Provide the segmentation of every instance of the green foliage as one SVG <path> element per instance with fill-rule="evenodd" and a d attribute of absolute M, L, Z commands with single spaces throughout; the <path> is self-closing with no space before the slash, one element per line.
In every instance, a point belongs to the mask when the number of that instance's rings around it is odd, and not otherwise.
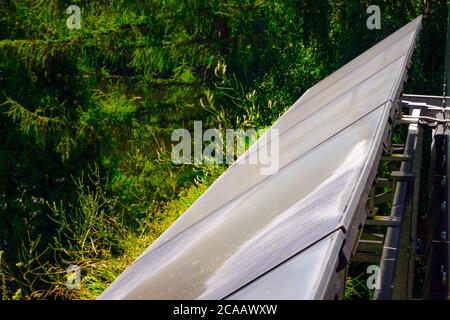
<path fill-rule="evenodd" d="M 356 300 L 367 299 L 373 297 L 374 290 L 370 290 L 367 288 L 366 281 L 368 276 L 366 273 L 362 273 L 354 277 L 347 277 L 346 285 L 344 295 L 344 300 Z"/>

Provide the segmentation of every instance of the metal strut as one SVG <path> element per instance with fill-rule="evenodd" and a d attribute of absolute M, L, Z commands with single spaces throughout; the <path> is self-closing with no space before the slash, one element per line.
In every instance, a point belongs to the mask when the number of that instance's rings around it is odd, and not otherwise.
<path fill-rule="evenodd" d="M 450 256 L 449 235 L 450 214 L 449 201 L 448 172 L 450 172 L 450 124 L 450 111 L 447 106 L 450 97 L 403 95 L 402 110 L 410 116 L 400 118 L 416 121 L 409 122 L 407 138 L 404 147 L 393 145 L 390 149 L 398 152 L 385 154 L 381 160 L 401 162 L 400 171 L 391 171 L 390 179 L 378 178 L 374 187 L 370 193 L 366 208 L 368 217 L 365 226 L 387 227 L 386 233 L 368 236 L 366 232 L 359 241 L 354 260 L 372 264 L 380 263 L 378 286 L 375 291 L 374 299 L 409 299 L 418 298 L 449 299 L 449 260 Z M 426 270 L 422 292 L 415 287 L 417 271 L 421 268 Z M 392 201 L 392 208 L 389 216 L 384 216 L 377 208 L 381 203 Z M 431 159 L 425 162 L 429 167 L 429 174 L 421 163 L 426 144 L 429 145 Z M 425 143 L 424 132 L 431 133 L 431 142 Z M 431 188 L 427 189 L 426 184 L 421 183 L 422 177 L 431 182 Z M 429 202 L 429 208 L 418 210 Z M 428 200 L 423 200 L 425 194 L 430 194 Z M 382 193 L 376 193 L 381 187 L 385 188 Z M 416 252 L 418 248 L 426 254 Z M 421 266 L 416 264 L 420 258 Z M 386 191 L 387 186 L 392 191 Z M 428 231 L 424 233 L 424 226 Z M 420 211 L 422 215 L 419 220 Z"/>

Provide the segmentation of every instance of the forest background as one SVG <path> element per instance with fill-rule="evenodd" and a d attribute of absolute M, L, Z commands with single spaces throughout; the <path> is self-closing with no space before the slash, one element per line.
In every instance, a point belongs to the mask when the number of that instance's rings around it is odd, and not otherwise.
<path fill-rule="evenodd" d="M 198 198 L 225 169 L 227 165 L 175 165 L 169 158 L 173 143 L 170 138 L 174 129 L 185 128 L 192 131 L 194 120 L 202 120 L 205 128 L 267 128 L 310 87 L 420 14 L 425 14 L 421 37 L 415 53 L 406 92 L 441 95 L 447 22 L 447 1 L 400 0 L 392 1 L 320 0 L 241 0 L 168 0 L 104 1 L 0 0 L 0 296 L 4 299 L 91 299 L 96 297 L 163 231 Z M 72 264 L 81 267 L 82 283 L 80 290 L 68 290 L 66 268 Z M 369 30 L 366 25 L 368 5 L 379 5 L 382 13 L 381 29 Z M 81 8 L 81 29 L 67 29 L 67 9 L 72 4 Z"/>

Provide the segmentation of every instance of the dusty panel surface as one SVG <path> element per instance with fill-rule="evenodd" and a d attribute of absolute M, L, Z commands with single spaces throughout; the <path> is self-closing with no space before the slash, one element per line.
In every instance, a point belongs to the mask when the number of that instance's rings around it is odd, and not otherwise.
<path fill-rule="evenodd" d="M 398 90 L 403 82 L 421 22 L 419 17 L 307 91 L 271 128 L 279 129 L 279 170 L 270 176 L 262 175 L 259 165 L 246 164 L 246 158 L 257 152 L 258 144 L 254 145 L 245 153 L 151 246 L 102 294 L 101 299 L 251 299 L 266 298 L 269 291 L 271 298 L 307 299 L 318 297 L 319 283 L 327 278 L 337 259 L 336 243 L 341 243 L 345 237 L 347 225 L 357 213 L 356 203 L 362 197 L 381 146 Z M 281 290 L 275 282 L 287 284 L 285 290 Z M 275 142 L 263 136 L 266 145 Z M 306 274 L 294 276 L 299 269 Z"/>

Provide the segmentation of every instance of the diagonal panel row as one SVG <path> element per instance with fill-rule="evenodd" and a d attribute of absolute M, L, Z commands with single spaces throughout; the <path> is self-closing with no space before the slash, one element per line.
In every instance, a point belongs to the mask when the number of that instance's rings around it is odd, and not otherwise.
<path fill-rule="evenodd" d="M 403 81 L 420 25 L 419 17 L 312 88 L 271 127 L 280 131 L 279 144 L 279 170 L 271 176 L 262 176 L 259 164 L 246 164 L 245 160 L 261 146 L 254 145 L 243 155 L 149 248 L 105 291 L 101 298 L 106 299 L 217 299 L 266 298 L 265 293 L 288 298 L 323 298 L 325 289 L 333 276 L 340 250 L 353 232 L 361 207 L 389 127 L 388 120 L 394 105 L 397 93 Z M 291 278 L 305 286 L 280 286 Z M 267 140 L 268 147 L 276 141 Z M 298 272 L 306 272 L 303 278 Z"/>
<path fill-rule="evenodd" d="M 338 71 L 332 75 L 332 80 L 324 80 L 317 85 L 323 90 L 314 95 L 304 99 L 302 103 L 296 104 L 288 112 L 275 122 L 271 129 L 280 129 L 279 143 L 280 147 L 279 159 L 281 167 L 308 151 L 315 145 L 319 144 L 375 108 L 393 98 L 392 94 L 394 86 L 402 76 L 408 58 L 407 53 L 414 41 L 417 31 L 413 26 L 417 27 L 418 19 L 412 22 L 352 62 L 350 67 L 344 66 L 344 71 Z M 260 165 L 239 165 L 265 143 L 256 143 L 245 153 L 210 187 L 206 193 L 197 201 L 154 244 L 152 248 L 157 246 L 198 221 L 247 190 L 267 177 L 260 174 Z M 261 140 L 270 141 L 270 135 L 261 137 Z"/>

